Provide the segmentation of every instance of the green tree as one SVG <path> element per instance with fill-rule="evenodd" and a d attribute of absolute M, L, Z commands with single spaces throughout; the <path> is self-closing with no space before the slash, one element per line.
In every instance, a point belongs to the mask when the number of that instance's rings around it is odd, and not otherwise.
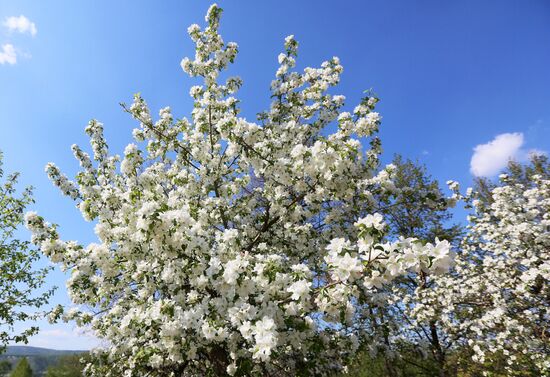
<path fill-rule="evenodd" d="M 32 377 L 33 373 L 31 368 L 26 358 L 22 358 L 18 363 L 11 374 L 10 377 Z"/>
<path fill-rule="evenodd" d="M 33 263 L 40 258 L 38 251 L 29 248 L 29 242 L 20 240 L 15 237 L 16 232 L 22 223 L 24 211 L 27 205 L 33 203 L 31 188 L 26 188 L 22 193 L 18 194 L 16 188 L 19 174 L 15 173 L 9 175 L 4 179 L 4 173 L 2 167 L 2 155 L 0 152 L 0 353 L 4 351 L 7 343 L 11 341 L 27 343 L 27 338 L 37 332 L 38 328 L 34 326 L 19 333 L 14 333 L 14 324 L 19 321 L 26 321 L 35 319 L 37 315 L 28 309 L 33 308 L 38 308 L 46 304 L 54 289 L 36 294 L 34 293 L 43 285 L 46 275 L 50 268 L 33 269 Z"/>
<path fill-rule="evenodd" d="M 4 376 L 5 375 L 10 371 L 12 367 L 10 362 L 6 360 L 2 360 L 1 362 L 0 360 L 0 376 Z"/>
<path fill-rule="evenodd" d="M 46 372 L 45 377 L 79 377 L 83 376 L 83 370 L 86 364 L 87 359 L 86 354 L 77 354 L 75 355 L 68 355 L 60 357 L 55 365 L 49 367 Z"/>
<path fill-rule="evenodd" d="M 408 159 L 404 159 L 401 155 L 396 155 L 391 163 L 396 167 L 392 177 L 397 193 L 394 199 L 389 203 L 382 204 L 382 212 L 386 217 L 391 230 L 391 234 L 417 238 L 427 241 L 437 238 L 447 240 L 455 245 L 463 234 L 463 228 L 457 224 L 448 224 L 452 219 L 452 214 L 449 209 L 438 181 L 429 174 L 425 165 Z"/>
<path fill-rule="evenodd" d="M 395 287 L 387 293 L 394 297 L 393 304 L 379 307 L 372 311 L 374 327 L 373 333 L 384 340 L 381 348 L 385 357 L 378 356 L 374 358 L 366 352 L 364 357 L 368 361 L 358 363 L 360 369 L 362 364 L 383 366 L 384 370 L 380 375 L 393 376 L 410 375 L 443 376 L 455 374 L 454 368 L 450 368 L 449 353 L 448 349 L 451 342 L 441 330 L 437 322 L 417 323 L 408 314 L 407 308 L 412 309 L 415 304 L 415 292 L 420 289 L 430 289 L 433 283 L 428 273 L 411 273 L 407 276 L 397 279 Z M 391 163 L 395 166 L 392 177 L 394 195 L 389 198 L 381 195 L 374 198 L 378 203 L 379 212 L 383 214 L 390 228 L 389 237 L 396 238 L 400 236 L 417 238 L 426 242 L 437 238 L 448 241 L 457 247 L 464 232 L 462 225 L 452 223 L 452 214 L 449 209 L 449 203 L 442 191 L 438 182 L 429 174 L 425 165 L 396 155 Z M 402 302 L 402 297 L 409 297 L 407 305 Z M 354 371 L 358 376 L 362 375 L 360 371 Z"/>

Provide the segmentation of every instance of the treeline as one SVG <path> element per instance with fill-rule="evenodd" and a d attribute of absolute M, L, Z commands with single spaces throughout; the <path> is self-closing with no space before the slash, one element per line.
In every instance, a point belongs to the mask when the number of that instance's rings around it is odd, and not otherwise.
<path fill-rule="evenodd" d="M 89 360 L 88 354 L 70 354 L 72 355 L 52 356 L 13 357 L 14 360 L 4 360 L 0 361 L 0 376 L 5 377 L 80 377 L 84 376 L 84 369 L 86 364 Z"/>

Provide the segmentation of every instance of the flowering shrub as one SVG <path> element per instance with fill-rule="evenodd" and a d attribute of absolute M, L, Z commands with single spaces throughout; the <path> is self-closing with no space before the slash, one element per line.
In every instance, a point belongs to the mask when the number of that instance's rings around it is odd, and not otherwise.
<path fill-rule="evenodd" d="M 195 59 L 182 59 L 182 69 L 192 77 L 202 77 L 204 84 L 190 88 L 195 104 L 190 119 L 176 120 L 168 107 L 160 110 L 157 121 L 139 94 L 126 111 L 140 123 L 133 133 L 135 142 L 127 146 L 122 157 L 109 154 L 101 123 L 93 119 L 85 129 L 91 140 L 93 158 L 75 144 L 72 149 L 83 170 L 71 181 L 53 164 L 46 165 L 47 174 L 63 193 L 75 201 L 86 221 L 94 221 L 98 242 L 86 246 L 60 239 L 56 227 L 34 213 L 27 213 L 27 226 L 33 233 L 33 240 L 50 259 L 72 272 L 66 287 L 76 307 L 65 313 L 60 307 L 53 315 L 91 326 L 97 335 L 107 341 L 110 347 L 96 351 L 96 362 L 87 369 L 93 376 L 269 375 L 323 375 L 342 368 L 362 343 L 372 341 L 364 332 L 372 300 L 382 300 L 381 289 L 409 271 L 444 273 L 452 263 L 448 242 L 425 243 L 412 238 L 386 239 L 387 226 L 382 215 L 373 212 L 376 196 L 392 196 L 392 166 L 379 170 L 380 140 L 375 136 L 382 117 L 374 111 L 378 99 L 369 95 L 351 112 L 342 112 L 345 96 L 328 94 L 328 89 L 337 85 L 343 69 L 336 57 L 315 68 L 307 68 L 301 73 L 293 71 L 298 44 L 292 36 L 287 37 L 271 92 L 271 108 L 258 116 L 259 124 L 239 117 L 239 102 L 234 96 L 243 82 L 235 76 L 221 82 L 220 75 L 237 56 L 238 44 L 224 42 L 218 32 L 221 9 L 214 4 L 207 12 L 205 30 L 194 24 L 187 31 L 196 45 Z M 370 141 L 365 153 L 360 138 Z"/>
<path fill-rule="evenodd" d="M 535 374 L 547 375 L 550 371 L 550 331 L 550 179 L 547 162 L 545 171 L 530 171 L 531 167 L 521 168 L 515 163 L 510 166 L 528 172 L 521 178 L 516 174 L 502 174 L 498 185 L 488 189 L 486 193 L 470 191 L 464 196 L 459 194 L 457 185 L 453 183 L 456 197 L 463 199 L 475 212 L 470 216 L 468 233 L 462 242 L 455 273 L 436 277 L 437 284 L 434 289 L 420 291 L 414 311 L 417 319 L 423 322 L 438 319 L 451 343 L 458 342 L 467 345 L 473 352 L 473 361 L 480 363 L 490 363 L 504 359 L 508 373 L 518 369 L 524 371 L 528 362 L 539 370 Z"/>

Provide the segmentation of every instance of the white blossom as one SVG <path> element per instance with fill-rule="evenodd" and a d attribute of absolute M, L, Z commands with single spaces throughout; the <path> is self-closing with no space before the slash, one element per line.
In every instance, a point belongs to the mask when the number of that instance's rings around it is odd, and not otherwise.
<path fill-rule="evenodd" d="M 344 96 L 330 94 L 338 83 L 343 69 L 336 57 L 301 73 L 294 70 L 299 45 L 292 35 L 286 38 L 276 77 L 271 86 L 273 102 L 260 116 L 261 124 L 239 117 L 238 99 L 233 96 L 241 84 L 240 78 L 221 79 L 238 52 L 236 43 L 226 43 L 218 33 L 221 9 L 214 4 L 207 12 L 205 29 L 193 24 L 188 31 L 196 46 L 195 56 L 181 61 L 184 72 L 203 81 L 189 91 L 195 103 L 190 118 L 177 119 L 168 107 L 161 109 L 157 121 L 141 95 L 135 95 L 133 104 L 124 108 L 139 123 L 122 158 L 109 152 L 101 123 L 92 119 L 86 128 L 94 159 L 73 147 L 83 169 L 73 183 L 51 164 L 46 167 L 52 182 L 76 202 L 85 219 L 95 222 L 96 242 L 88 246 L 61 240 L 56 228 L 32 212 L 25 217 L 34 241 L 51 260 L 72 272 L 66 287 L 73 302 L 91 310 L 77 309 L 70 316 L 89 326 L 110 346 L 95 352 L 96 358 L 110 361 L 89 366 L 90 376 L 144 376 L 200 375 L 207 369 L 219 373 L 259 375 L 281 373 L 293 375 L 305 370 L 314 375 L 326 375 L 342 368 L 361 344 L 373 341 L 361 329 L 371 319 L 361 307 L 383 300 L 382 288 L 413 271 L 444 273 L 452 257 L 447 242 L 423 243 L 414 239 L 386 240 L 386 224 L 371 200 L 375 192 L 392 195 L 391 168 L 378 171 L 381 146 L 376 136 L 381 117 L 374 110 L 378 99 L 365 97 L 354 115 L 342 112 Z M 330 124 L 338 119 L 340 127 L 330 134 Z M 365 151 L 360 136 L 368 137 L 370 146 Z"/>

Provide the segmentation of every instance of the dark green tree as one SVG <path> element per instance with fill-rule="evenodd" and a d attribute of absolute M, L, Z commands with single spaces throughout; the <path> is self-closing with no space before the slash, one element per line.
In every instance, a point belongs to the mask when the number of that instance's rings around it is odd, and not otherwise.
<path fill-rule="evenodd" d="M 10 362 L 6 360 L 2 360 L 1 362 L 0 360 L 0 376 L 4 376 L 5 375 L 10 371 L 12 367 Z"/>
<path fill-rule="evenodd" d="M 10 377 L 31 377 L 33 376 L 33 372 L 26 358 L 22 358 L 18 363 L 10 375 Z"/>
<path fill-rule="evenodd" d="M 10 174 L 4 179 L 4 173 L 2 167 L 2 155 L 0 152 L 0 354 L 4 351 L 7 343 L 12 341 L 17 343 L 21 342 L 26 343 L 28 337 L 34 334 L 39 330 L 34 326 L 19 333 L 14 333 L 14 324 L 20 321 L 27 321 L 35 319 L 38 314 L 32 312 L 32 308 L 39 308 L 46 304 L 54 289 L 39 293 L 35 293 L 42 287 L 49 268 L 33 269 L 33 264 L 40 258 L 39 251 L 29 248 L 29 242 L 17 239 L 16 234 L 23 222 L 25 208 L 33 202 L 31 188 L 27 188 L 18 194 L 16 189 L 18 178 L 18 173 Z"/>
<path fill-rule="evenodd" d="M 86 364 L 87 359 L 89 359 L 88 355 L 84 354 L 77 354 L 71 355 L 61 356 L 58 361 L 55 365 L 49 367 L 46 372 L 45 377 L 79 377 L 83 376 L 83 371 Z"/>
<path fill-rule="evenodd" d="M 448 241 L 457 247 L 463 234 L 462 225 L 452 223 L 452 214 L 449 209 L 449 204 L 438 182 L 429 174 L 425 165 L 396 155 L 392 162 L 395 167 L 392 177 L 395 188 L 395 196 L 389 200 L 385 197 L 377 197 L 379 212 L 383 214 L 390 229 L 390 237 L 413 237 L 426 241 L 437 238 Z M 406 305 L 414 306 L 414 301 L 407 304 L 401 302 L 372 310 L 372 322 L 379 328 L 373 329 L 374 336 L 382 337 L 385 343 L 384 360 L 384 374 L 391 377 L 405 375 L 447 376 L 455 373 L 449 369 L 449 349 L 450 341 L 441 331 L 436 321 L 418 324 L 417 326 L 404 332 L 403 328 L 414 322 L 406 313 Z M 406 295 L 414 298 L 414 292 L 419 289 L 430 289 L 432 283 L 428 274 L 416 272 L 397 280 L 396 289 L 387 293 L 400 297 Z M 423 344 L 422 351 L 428 346 L 429 352 L 421 357 L 419 344 Z M 398 342 L 392 341 L 398 333 L 402 339 Z M 381 356 L 376 356 L 376 363 L 380 366 Z M 395 359 L 396 352 L 401 356 Z"/>
<path fill-rule="evenodd" d="M 391 163 L 395 166 L 394 181 L 397 191 L 395 199 L 390 203 L 383 203 L 381 209 L 391 229 L 391 234 L 407 237 L 414 237 L 427 241 L 437 238 L 447 240 L 455 245 L 463 234 L 463 227 L 458 224 L 450 224 L 453 215 L 449 210 L 447 202 L 438 182 L 429 174 L 425 165 L 408 159 L 404 159 L 401 155 L 396 155 Z"/>

